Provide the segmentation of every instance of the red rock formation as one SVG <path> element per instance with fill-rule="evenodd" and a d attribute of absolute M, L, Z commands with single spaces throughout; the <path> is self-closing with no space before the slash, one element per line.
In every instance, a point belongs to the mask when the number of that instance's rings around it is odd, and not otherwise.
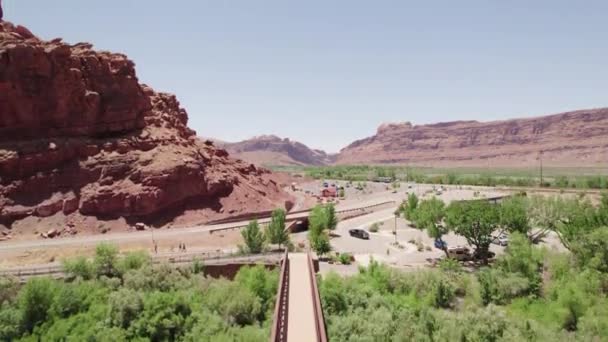
<path fill-rule="evenodd" d="M 268 171 L 230 158 L 226 152 L 196 138 L 195 132 L 187 127 L 188 115 L 173 95 L 160 93 L 138 83 L 133 64 L 125 55 L 93 51 L 90 44 L 67 45 L 58 39 L 49 42 L 41 41 L 24 28 L 3 21 L 0 25 L 0 221 L 7 223 L 32 215 L 44 217 L 58 213 L 88 215 L 103 217 L 152 217 L 169 209 L 187 208 L 205 210 L 207 218 L 269 210 L 284 205 L 289 199 Z"/>
<path fill-rule="evenodd" d="M 326 165 L 331 164 L 333 156 L 327 154 L 323 151 L 312 149 L 301 143 L 286 138 L 283 139 L 273 135 L 263 135 L 239 142 L 235 143 L 230 143 L 220 142 L 219 145 L 228 150 L 230 154 L 238 158 L 263 165 Z"/>
<path fill-rule="evenodd" d="M 355 142 L 343 149 L 339 154 L 337 163 L 342 164 L 395 163 L 435 166 L 469 166 L 516 167 L 537 166 L 539 152 L 543 150 L 543 159 L 547 165 L 560 166 L 596 166 L 608 163 L 608 108 L 584 110 L 535 118 L 488 122 L 462 121 L 415 126 L 408 123 L 386 124 L 379 127 L 376 135 Z"/>

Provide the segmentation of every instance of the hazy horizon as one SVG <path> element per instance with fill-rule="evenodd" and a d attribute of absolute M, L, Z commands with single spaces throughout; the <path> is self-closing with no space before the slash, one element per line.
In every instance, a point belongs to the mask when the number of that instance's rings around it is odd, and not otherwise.
<path fill-rule="evenodd" d="M 211 1 L 183 1 L 177 6 L 158 0 L 147 1 L 145 5 L 135 0 L 92 2 L 69 0 L 58 2 L 27 0 L 2 0 L 5 20 L 26 26 L 43 39 L 61 37 L 68 42 L 89 41 L 98 49 L 124 53 L 136 63 L 139 80 L 158 90 L 174 93 L 189 113 L 191 126 L 199 135 L 234 142 L 265 134 L 275 134 L 333 154 L 353 141 L 373 135 L 380 123 L 409 121 L 418 124 L 463 120 L 488 121 L 537 116 L 606 106 L 608 68 L 604 68 L 608 47 L 601 43 L 608 32 L 608 24 L 603 17 L 608 9 L 608 2 L 590 1 L 580 4 L 564 1 L 510 2 L 462 1 L 457 5 L 449 1 L 416 2 L 394 1 L 349 1 L 290 3 L 283 1 L 265 1 L 264 6 L 248 1 L 217 2 Z"/>

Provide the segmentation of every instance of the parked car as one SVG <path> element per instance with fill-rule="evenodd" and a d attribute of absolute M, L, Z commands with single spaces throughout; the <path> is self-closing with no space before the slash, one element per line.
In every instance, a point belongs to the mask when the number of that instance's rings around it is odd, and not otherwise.
<path fill-rule="evenodd" d="M 449 257 L 459 261 L 466 261 L 471 259 L 471 256 L 470 251 L 468 247 L 456 246 L 458 247 L 451 247 L 447 249 L 447 252 Z"/>
<path fill-rule="evenodd" d="M 362 239 L 369 239 L 369 233 L 362 229 L 350 229 L 349 232 L 350 236 L 355 237 Z"/>
<path fill-rule="evenodd" d="M 496 236 L 492 239 L 492 243 L 497 245 L 504 246 L 508 246 L 509 240 L 507 235 L 504 234 L 500 234 L 502 235 Z"/>

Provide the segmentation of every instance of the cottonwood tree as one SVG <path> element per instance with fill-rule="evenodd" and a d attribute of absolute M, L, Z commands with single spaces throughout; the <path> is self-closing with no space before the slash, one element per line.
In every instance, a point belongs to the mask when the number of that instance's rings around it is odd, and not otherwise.
<path fill-rule="evenodd" d="M 321 257 L 326 254 L 330 252 L 332 248 L 330 243 L 328 234 L 325 232 L 323 232 L 319 234 L 312 237 L 310 242 L 311 244 L 311 248 Z"/>
<path fill-rule="evenodd" d="M 499 217 L 498 206 L 485 201 L 468 201 L 466 202 L 453 202 L 448 206 L 445 219 L 447 226 L 457 234 L 465 237 L 468 243 L 475 248 L 476 252 L 481 258 L 484 264 L 487 264 L 489 246 L 492 240 L 492 233 L 496 230 L 499 225 Z"/>
<path fill-rule="evenodd" d="M 336 229 L 338 223 L 338 219 L 336 214 L 335 207 L 334 205 L 330 203 L 325 207 L 326 217 L 326 223 L 327 229 L 332 230 L 332 231 Z"/>
<path fill-rule="evenodd" d="M 241 231 L 241 234 L 245 243 L 244 250 L 249 253 L 256 254 L 261 253 L 263 249 L 265 240 L 264 234 L 262 232 L 257 221 L 258 220 L 252 220 L 245 229 Z"/>
<path fill-rule="evenodd" d="M 335 208 L 331 205 L 326 207 L 316 206 L 309 215 L 309 230 L 308 237 L 311 248 L 320 256 L 321 256 L 331 251 L 331 247 L 327 230 L 335 229 L 337 223 L 337 219 L 335 215 Z"/>
<path fill-rule="evenodd" d="M 437 240 L 441 240 L 443 236 L 449 232 L 449 228 L 442 222 L 445 215 L 445 206 L 444 202 L 434 197 L 428 200 L 424 200 L 418 205 L 412 218 L 417 228 L 421 230 L 425 230 L 429 236 Z M 447 247 L 443 244 L 442 249 L 447 257 Z"/>
<path fill-rule="evenodd" d="M 418 196 L 414 193 L 408 194 L 408 198 L 403 208 L 404 208 L 404 217 L 409 220 L 411 221 L 415 218 L 414 217 L 419 201 Z"/>
<path fill-rule="evenodd" d="M 265 233 L 266 237 L 270 243 L 279 245 L 278 246 L 280 250 L 281 245 L 285 245 L 289 243 L 289 233 L 286 229 L 285 221 L 286 217 L 286 212 L 282 209 L 277 209 L 273 211 L 271 221 L 267 228 Z"/>
<path fill-rule="evenodd" d="M 504 200 L 500 205 L 500 224 L 504 230 L 506 230 L 512 233 L 517 232 L 527 236 L 529 232 L 530 228 L 528 213 L 528 203 L 527 199 L 521 196 L 515 196 Z"/>

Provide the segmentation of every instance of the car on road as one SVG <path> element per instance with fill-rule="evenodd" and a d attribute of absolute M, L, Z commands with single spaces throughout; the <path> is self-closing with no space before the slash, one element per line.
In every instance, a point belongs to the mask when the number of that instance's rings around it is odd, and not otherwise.
<path fill-rule="evenodd" d="M 508 246 L 509 240 L 508 236 L 504 234 L 500 234 L 502 235 L 496 236 L 492 239 L 492 243 L 497 245 L 504 246 Z"/>
<path fill-rule="evenodd" d="M 366 240 L 369 239 L 369 233 L 362 229 L 350 229 L 349 232 L 350 236 Z"/>

